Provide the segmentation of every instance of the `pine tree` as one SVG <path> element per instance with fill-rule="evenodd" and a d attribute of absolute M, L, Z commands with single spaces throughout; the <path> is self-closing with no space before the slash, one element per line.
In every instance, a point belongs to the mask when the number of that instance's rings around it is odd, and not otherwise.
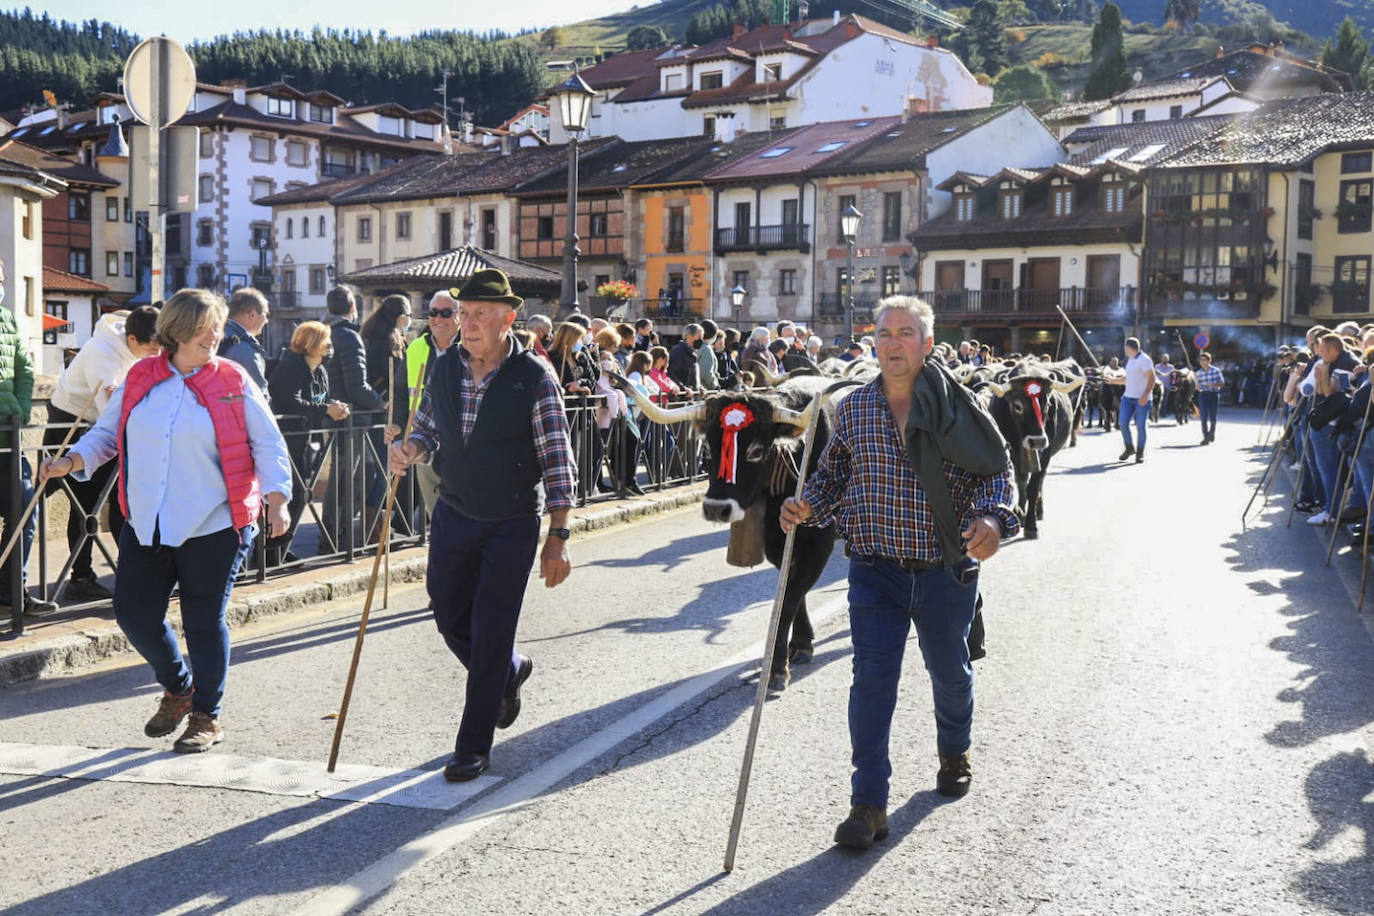
<path fill-rule="evenodd" d="M 1327 40 L 1321 58 L 1322 65 L 1345 72 L 1351 76 L 1355 89 L 1360 90 L 1368 89 L 1371 84 L 1371 73 L 1370 46 L 1361 30 L 1348 15 L 1338 27 L 1334 40 Z"/>
<path fill-rule="evenodd" d="M 1007 58 L 1004 31 L 998 15 L 999 11 L 993 0 L 978 0 L 972 8 L 964 29 L 968 51 L 976 50 L 983 62 L 985 72 L 990 76 L 996 76 L 1006 65 Z"/>
<path fill-rule="evenodd" d="M 1176 21 L 1182 26 L 1186 27 L 1197 22 L 1200 12 L 1201 0 L 1167 0 L 1164 10 L 1164 18 L 1166 22 L 1170 20 Z"/>
<path fill-rule="evenodd" d="M 1084 98 L 1088 100 L 1108 99 L 1133 85 L 1125 54 L 1121 15 L 1118 7 L 1109 0 L 1103 7 L 1091 35 L 1091 67 L 1084 90 Z"/>

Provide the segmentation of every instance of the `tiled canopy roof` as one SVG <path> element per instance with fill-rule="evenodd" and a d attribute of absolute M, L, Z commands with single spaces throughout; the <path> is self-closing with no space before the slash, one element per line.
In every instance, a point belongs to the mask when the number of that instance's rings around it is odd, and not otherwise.
<path fill-rule="evenodd" d="M 478 270 L 492 268 L 502 270 L 510 280 L 513 291 L 520 296 L 548 297 L 557 293 L 561 283 L 561 276 L 558 272 L 533 264 L 500 256 L 490 251 L 469 246 L 416 258 L 412 258 L 355 271 L 340 278 L 345 282 L 370 285 L 389 283 L 419 285 L 430 287 L 459 286 Z"/>
<path fill-rule="evenodd" d="M 1192 78 L 1163 80 L 1140 84 L 1113 97 L 1112 102 L 1135 102 L 1191 95 L 1198 93 L 1222 77 L 1218 76 L 1208 76 Z"/>

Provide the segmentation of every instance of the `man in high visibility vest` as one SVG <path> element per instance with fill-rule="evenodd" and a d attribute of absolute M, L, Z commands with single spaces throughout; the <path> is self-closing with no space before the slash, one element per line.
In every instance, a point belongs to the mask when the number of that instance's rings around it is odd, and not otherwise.
<path fill-rule="evenodd" d="M 409 388 L 411 411 L 418 405 L 430 372 L 438 355 L 451 347 L 458 337 L 457 304 L 447 289 L 433 294 L 427 309 L 427 327 L 408 346 L 406 352 L 407 384 Z M 437 472 L 426 463 L 416 467 L 417 482 L 427 514 L 432 516 L 438 496 L 439 480 Z"/>

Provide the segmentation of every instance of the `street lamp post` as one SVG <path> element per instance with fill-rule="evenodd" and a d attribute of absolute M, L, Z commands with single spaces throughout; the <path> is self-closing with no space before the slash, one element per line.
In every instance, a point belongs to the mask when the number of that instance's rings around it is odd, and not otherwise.
<path fill-rule="evenodd" d="M 845 340 L 853 339 L 854 331 L 854 249 L 862 213 L 850 202 L 841 214 L 841 227 L 847 246 L 846 290 L 845 313 L 846 321 Z"/>
<path fill-rule="evenodd" d="M 747 292 L 741 285 L 736 284 L 731 291 L 731 298 L 737 331 L 742 330 L 740 319 L 740 311 Z"/>
<path fill-rule="evenodd" d="M 555 92 L 564 128 L 568 135 L 569 155 L 566 216 L 567 228 L 563 257 L 563 272 L 560 305 L 565 313 L 579 308 L 576 278 L 577 263 L 580 254 L 576 229 L 578 185 L 578 143 L 580 134 L 586 129 L 591 100 L 595 94 L 577 73 L 573 73 Z"/>

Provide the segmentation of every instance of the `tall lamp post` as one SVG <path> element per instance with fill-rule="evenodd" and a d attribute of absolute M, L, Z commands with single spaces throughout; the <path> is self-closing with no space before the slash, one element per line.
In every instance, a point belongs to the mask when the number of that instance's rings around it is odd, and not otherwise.
<path fill-rule="evenodd" d="M 740 311 L 747 292 L 741 285 L 738 284 L 733 287 L 730 294 L 734 313 L 736 328 L 737 331 L 741 330 L 740 315 Z"/>
<path fill-rule="evenodd" d="M 844 337 L 845 341 L 853 339 L 854 331 L 854 249 L 862 213 L 850 202 L 841 214 L 841 228 L 847 247 L 846 292 L 845 310 L 846 326 Z"/>
<path fill-rule="evenodd" d="M 576 228 L 578 185 L 578 143 L 580 135 L 586 128 L 592 98 L 596 95 L 577 73 L 573 73 L 555 92 L 564 129 L 569 137 L 569 156 L 566 217 L 567 227 L 563 257 L 563 272 L 560 305 L 565 314 L 579 308 L 576 275 L 579 252 Z"/>

